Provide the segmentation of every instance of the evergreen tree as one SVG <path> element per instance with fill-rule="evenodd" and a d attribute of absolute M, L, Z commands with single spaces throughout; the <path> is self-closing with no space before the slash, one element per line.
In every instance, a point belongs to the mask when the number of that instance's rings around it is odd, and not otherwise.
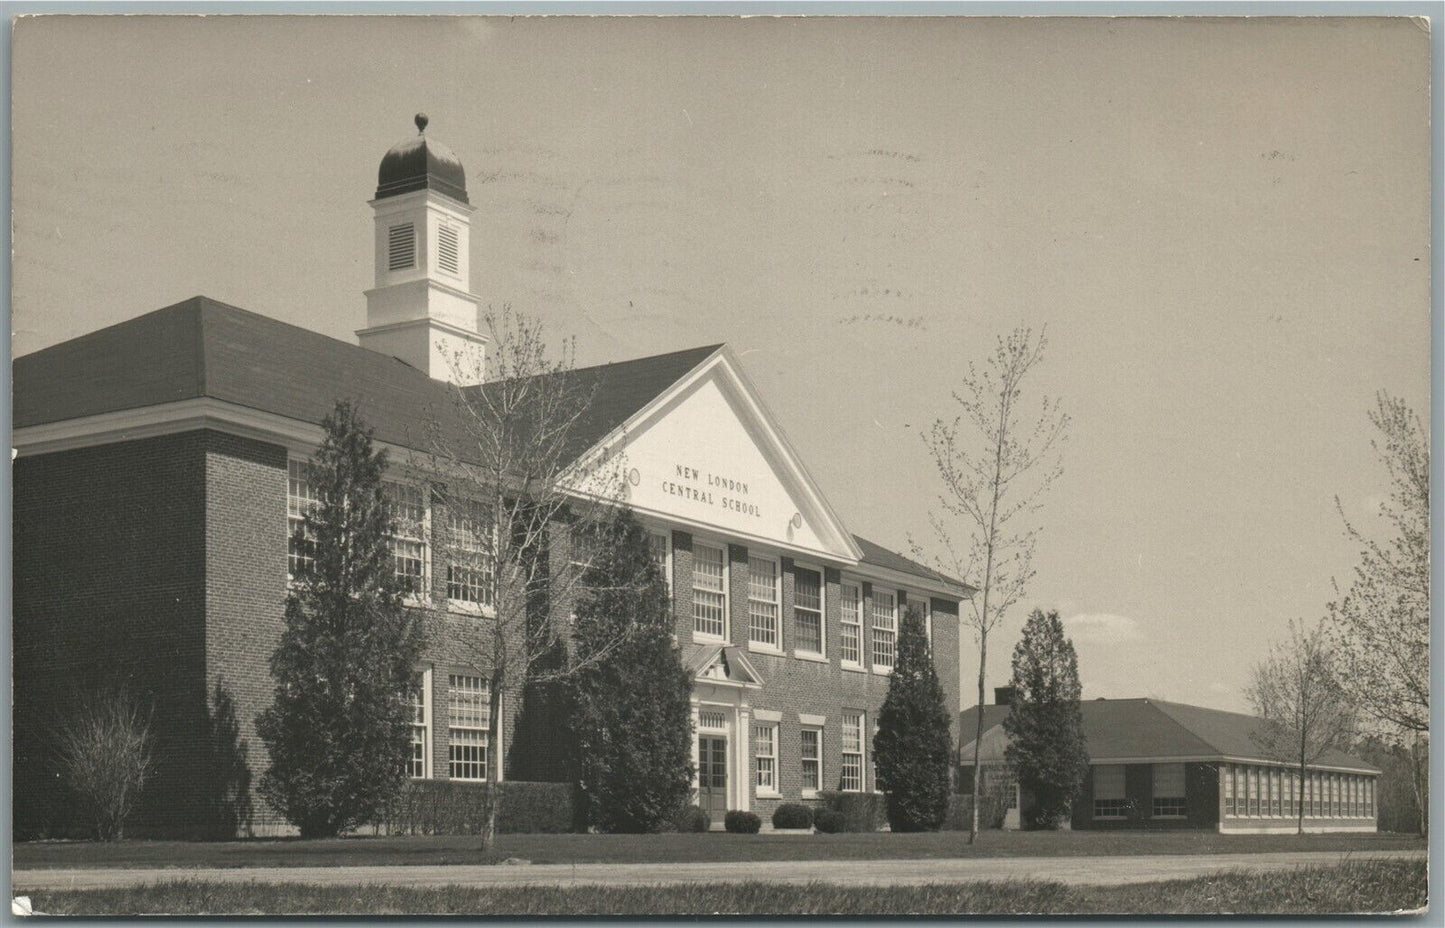
<path fill-rule="evenodd" d="M 624 509 L 609 523 L 597 528 L 594 548 L 576 612 L 572 722 L 580 790 L 589 822 L 605 832 L 652 833 L 672 827 L 691 794 L 692 773 L 691 679 L 679 661 L 666 583 L 652 554 L 644 528 Z"/>
<path fill-rule="evenodd" d="M 950 792 L 951 736 L 944 694 L 933 663 L 923 613 L 919 606 L 909 605 L 899 631 L 897 653 L 874 742 L 875 766 L 879 788 L 886 793 L 889 824 L 894 832 L 937 830 L 945 820 Z"/>
<path fill-rule="evenodd" d="M 1080 708 L 1081 691 L 1075 649 L 1065 634 L 1057 610 L 1046 614 L 1035 609 L 1026 622 L 1012 659 L 1012 685 L 1015 690 L 1010 712 L 1003 722 L 1009 741 L 1005 757 L 1016 772 L 1020 787 L 1034 797 L 1027 825 L 1040 828 L 1055 828 L 1068 819 L 1073 801 L 1087 775 L 1089 763 Z"/>
<path fill-rule="evenodd" d="M 382 488 L 387 453 L 373 450 L 371 433 L 349 403 L 342 401 L 323 422 L 325 435 L 309 471 L 316 500 L 291 542 L 302 555 L 294 586 L 287 597 L 283 635 L 271 659 L 276 701 L 257 718 L 258 732 L 272 760 L 259 785 L 260 793 L 307 837 L 333 836 L 371 818 L 402 789 L 410 747 L 410 708 L 407 696 L 421 644 L 420 622 L 403 606 L 389 539 L 393 518 Z"/>

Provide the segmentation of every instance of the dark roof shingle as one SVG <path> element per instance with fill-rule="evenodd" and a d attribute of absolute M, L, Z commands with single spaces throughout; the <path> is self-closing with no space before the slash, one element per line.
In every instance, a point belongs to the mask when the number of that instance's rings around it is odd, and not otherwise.
<path fill-rule="evenodd" d="M 467 424 L 456 389 L 393 357 L 202 296 L 198 296 L 15 359 L 13 366 L 13 427 L 19 428 L 203 397 L 209 397 L 304 422 L 320 423 L 339 399 L 351 399 L 381 441 L 428 453 L 433 421 L 447 434 L 466 436 Z M 574 429 L 569 453 L 580 456 L 723 347 L 711 345 L 570 371 L 565 375 L 595 390 L 592 402 Z M 958 586 L 963 584 L 870 541 L 854 536 L 865 563 Z"/>
<path fill-rule="evenodd" d="M 1080 705 L 1090 757 L 1116 759 L 1140 758 L 1229 757 L 1268 760 L 1254 735 L 1265 725 L 1262 719 L 1251 715 L 1146 698 L 1084 700 Z M 1317 765 L 1380 772 L 1375 767 L 1342 751 L 1330 750 L 1317 761 Z M 966 749 L 972 745 L 977 722 L 977 706 L 961 713 L 961 741 Z M 1010 709 L 1006 706 L 983 706 L 985 731 L 1002 724 Z"/>

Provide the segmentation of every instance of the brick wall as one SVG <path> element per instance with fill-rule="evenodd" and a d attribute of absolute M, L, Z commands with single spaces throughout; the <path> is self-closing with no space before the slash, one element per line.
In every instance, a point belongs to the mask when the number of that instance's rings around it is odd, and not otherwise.
<path fill-rule="evenodd" d="M 1097 830 L 1128 829 L 1163 830 L 1213 828 L 1218 825 L 1219 785 L 1217 766 L 1206 763 L 1187 763 L 1185 767 L 1185 787 L 1186 815 L 1184 819 L 1152 818 L 1153 798 L 1153 764 L 1125 764 L 1125 796 L 1133 803 L 1124 819 L 1093 819 L 1093 766 L 1073 807 L 1072 826 L 1075 830 L 1093 829 Z"/>
<path fill-rule="evenodd" d="M 871 740 L 879 709 L 888 688 L 888 676 L 871 671 L 844 669 L 838 659 L 841 630 L 841 573 L 833 568 L 823 568 L 825 661 L 795 657 L 794 596 L 796 567 L 819 570 L 817 565 L 779 558 L 782 571 L 780 608 L 782 656 L 748 647 L 748 549 L 732 542 L 726 546 L 728 569 L 729 642 L 747 651 L 749 659 L 765 682 L 762 689 L 747 694 L 752 712 L 778 713 L 778 798 L 758 797 L 752 763 L 752 732 L 742 733 L 742 747 L 748 758 L 750 807 L 767 821 L 780 802 L 803 800 L 801 778 L 801 730 L 805 727 L 799 716 L 823 717 L 823 790 L 838 789 L 841 769 L 842 713 L 845 709 L 866 711 L 865 789 L 875 789 L 872 767 Z M 957 705 L 959 700 L 957 602 L 935 599 L 931 601 L 934 661 L 944 688 L 953 739 L 957 744 Z M 692 596 L 693 537 L 687 532 L 672 531 L 674 605 L 679 641 L 685 652 L 693 643 Z M 863 648 L 867 654 L 872 585 L 863 585 Z"/>
<path fill-rule="evenodd" d="M 20 458 L 14 464 L 14 810 L 17 835 L 65 833 L 75 827 L 77 810 L 60 783 L 52 752 L 56 726 L 78 697 L 111 684 L 126 688 L 151 711 L 157 768 L 130 828 L 132 834 L 190 829 L 209 809 L 204 753 L 197 751 L 196 735 L 205 720 L 205 437 L 200 431 Z"/>
<path fill-rule="evenodd" d="M 49 743 L 55 714 L 74 694 L 117 674 L 154 709 L 158 771 L 132 826 L 135 833 L 205 836 L 286 831 L 288 826 L 255 793 L 268 759 L 254 723 L 275 692 L 268 665 L 283 625 L 286 584 L 286 450 L 280 446 L 210 431 L 196 432 L 19 459 L 15 468 L 15 759 L 17 834 L 59 833 L 73 827 L 73 808 L 58 787 Z M 753 709 L 779 714 L 779 781 L 783 800 L 800 798 L 800 715 L 823 716 L 823 789 L 838 787 L 843 707 L 867 712 L 870 739 L 888 679 L 870 671 L 844 671 L 838 663 L 840 574 L 824 570 L 826 662 L 793 657 L 793 563 L 783 559 L 780 603 L 783 656 L 749 651 L 767 685 L 749 699 Z M 449 674 L 490 675 L 490 618 L 446 606 L 446 546 L 433 543 L 423 665 L 430 670 L 432 776 L 448 778 Z M 527 691 L 510 679 L 504 697 L 504 765 L 508 779 L 568 779 L 567 738 L 554 693 Z M 935 659 L 951 705 L 958 701 L 957 604 L 936 599 L 932 604 Z M 680 645 L 692 645 L 692 537 L 677 530 L 672 533 L 674 606 Z M 748 551 L 732 543 L 728 546 L 730 633 L 733 643 L 748 648 Z M 767 817 L 779 800 L 758 799 L 752 783 L 750 731 L 733 747 L 747 752 L 753 807 Z M 570 602 L 539 605 L 563 623 Z M 445 524 L 444 502 L 433 497 L 433 527 Z M 864 648 L 870 603 L 864 599 Z M 875 788 L 869 763 L 865 787 Z"/>
<path fill-rule="evenodd" d="M 220 837 L 287 830 L 285 820 L 261 800 L 255 789 L 270 759 L 256 732 L 256 717 L 272 704 L 275 685 L 268 664 L 283 631 L 288 564 L 287 453 L 284 447 L 217 432 L 204 432 L 206 509 L 205 514 L 206 676 L 207 724 L 202 734 L 210 768 L 206 776 L 210 804 L 205 818 L 197 821 L 206 832 Z"/>

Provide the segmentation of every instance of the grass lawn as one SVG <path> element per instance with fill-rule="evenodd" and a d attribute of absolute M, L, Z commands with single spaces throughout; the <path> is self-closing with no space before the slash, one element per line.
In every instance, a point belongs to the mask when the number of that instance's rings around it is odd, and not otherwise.
<path fill-rule="evenodd" d="M 1183 854 L 1318 850 L 1394 850 L 1426 847 L 1418 836 L 1386 835 L 1223 835 L 1207 832 L 1021 832 L 985 831 L 976 845 L 969 846 L 966 833 L 773 834 L 737 835 L 722 833 L 637 835 L 502 835 L 491 852 L 483 855 L 474 837 L 354 837 L 325 840 L 278 839 L 223 842 L 128 841 L 105 844 L 86 842 L 26 842 L 13 845 L 14 869 L 130 867 L 372 866 L 478 864 L 516 856 L 537 863 L 689 862 L 980 857 Z"/>
<path fill-rule="evenodd" d="M 706 884 L 662 887 L 492 888 L 319 887 L 248 882 L 231 884 L 178 881 L 124 890 L 46 891 L 30 894 L 34 911 L 57 915 L 217 914 L 282 915 L 307 914 L 368 915 L 695 915 L 718 914 L 767 915 L 1137 914 L 1281 914 L 1376 913 L 1423 907 L 1428 893 L 1425 861 L 1365 861 L 1261 874 L 1236 873 L 1185 880 L 1102 887 L 1072 887 L 1040 880 L 939 884 L 911 887 L 850 887 L 819 883 L 801 887 L 750 883 L 730 885 Z"/>

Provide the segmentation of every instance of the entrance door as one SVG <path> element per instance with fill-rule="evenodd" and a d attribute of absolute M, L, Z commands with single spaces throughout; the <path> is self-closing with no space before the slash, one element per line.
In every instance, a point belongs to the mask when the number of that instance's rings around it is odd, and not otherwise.
<path fill-rule="evenodd" d="M 699 770 L 700 806 L 714 822 L 720 821 L 727 810 L 727 742 L 724 737 L 699 736 Z"/>

